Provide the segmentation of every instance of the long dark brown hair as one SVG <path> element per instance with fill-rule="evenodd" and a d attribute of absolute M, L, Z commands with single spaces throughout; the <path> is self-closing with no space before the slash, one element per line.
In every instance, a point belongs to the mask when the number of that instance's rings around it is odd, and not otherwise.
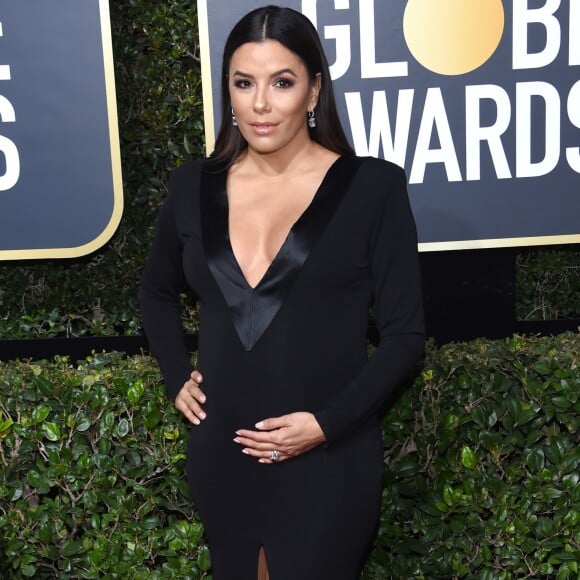
<path fill-rule="evenodd" d="M 230 167 L 247 148 L 247 144 L 239 130 L 232 125 L 228 76 L 231 58 L 234 52 L 242 45 L 249 42 L 262 42 L 266 40 L 275 40 L 302 59 L 313 82 L 319 73 L 321 77 L 321 88 L 315 112 L 316 118 L 316 128 L 309 128 L 310 138 L 324 147 L 339 154 L 355 154 L 346 138 L 337 112 L 329 66 L 316 30 L 308 18 L 296 10 L 271 5 L 250 11 L 234 27 L 227 38 L 223 55 L 221 79 L 221 124 L 215 144 L 214 151 L 206 162 L 209 169 L 224 170 Z"/>

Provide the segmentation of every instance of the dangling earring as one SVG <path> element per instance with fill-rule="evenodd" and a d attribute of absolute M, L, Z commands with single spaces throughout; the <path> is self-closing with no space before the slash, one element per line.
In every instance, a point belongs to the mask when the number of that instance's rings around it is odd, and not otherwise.
<path fill-rule="evenodd" d="M 238 127 L 238 124 L 236 116 L 234 111 L 232 107 L 231 111 L 231 115 L 232 123 L 233 127 Z"/>
<path fill-rule="evenodd" d="M 316 126 L 316 120 L 314 110 L 312 110 L 307 112 L 307 123 L 310 128 L 315 128 Z"/>

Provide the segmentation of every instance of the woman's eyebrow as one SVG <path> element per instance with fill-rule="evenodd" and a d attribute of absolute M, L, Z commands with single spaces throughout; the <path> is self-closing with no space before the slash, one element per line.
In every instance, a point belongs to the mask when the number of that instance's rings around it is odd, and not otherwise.
<path fill-rule="evenodd" d="M 285 74 L 289 74 L 297 79 L 297 76 L 292 69 L 286 68 L 275 72 L 271 74 L 271 78 L 279 76 Z M 252 74 L 246 73 L 242 71 L 237 70 L 232 73 L 232 76 L 237 76 L 250 79 L 254 78 Z"/>

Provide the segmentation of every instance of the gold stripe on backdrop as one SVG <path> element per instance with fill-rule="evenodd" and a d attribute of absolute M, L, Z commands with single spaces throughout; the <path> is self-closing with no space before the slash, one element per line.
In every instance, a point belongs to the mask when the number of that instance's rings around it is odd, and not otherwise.
<path fill-rule="evenodd" d="M 213 103 L 212 82 L 209 36 L 209 27 L 207 5 L 206 0 L 198 0 L 197 5 L 198 24 L 201 62 L 202 84 L 203 107 L 204 113 L 205 135 L 206 154 L 208 155 L 213 151 L 215 142 L 214 109 Z"/>
<path fill-rule="evenodd" d="M 551 245 L 580 243 L 580 234 L 572 234 L 570 235 L 538 236 L 534 237 L 508 238 L 470 240 L 418 243 L 419 252 L 427 252 L 472 249 L 486 249 L 507 247 Z"/>

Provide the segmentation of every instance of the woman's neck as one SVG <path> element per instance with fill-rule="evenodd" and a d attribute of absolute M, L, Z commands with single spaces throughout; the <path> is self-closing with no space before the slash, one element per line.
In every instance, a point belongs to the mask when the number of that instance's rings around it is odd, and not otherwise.
<path fill-rule="evenodd" d="M 257 173 L 272 177 L 292 173 L 303 170 L 311 165 L 313 161 L 323 150 L 320 145 L 309 139 L 307 142 L 299 147 L 286 148 L 270 153 L 261 153 L 252 149 L 248 149 L 240 160 L 240 167 L 245 171 Z"/>

